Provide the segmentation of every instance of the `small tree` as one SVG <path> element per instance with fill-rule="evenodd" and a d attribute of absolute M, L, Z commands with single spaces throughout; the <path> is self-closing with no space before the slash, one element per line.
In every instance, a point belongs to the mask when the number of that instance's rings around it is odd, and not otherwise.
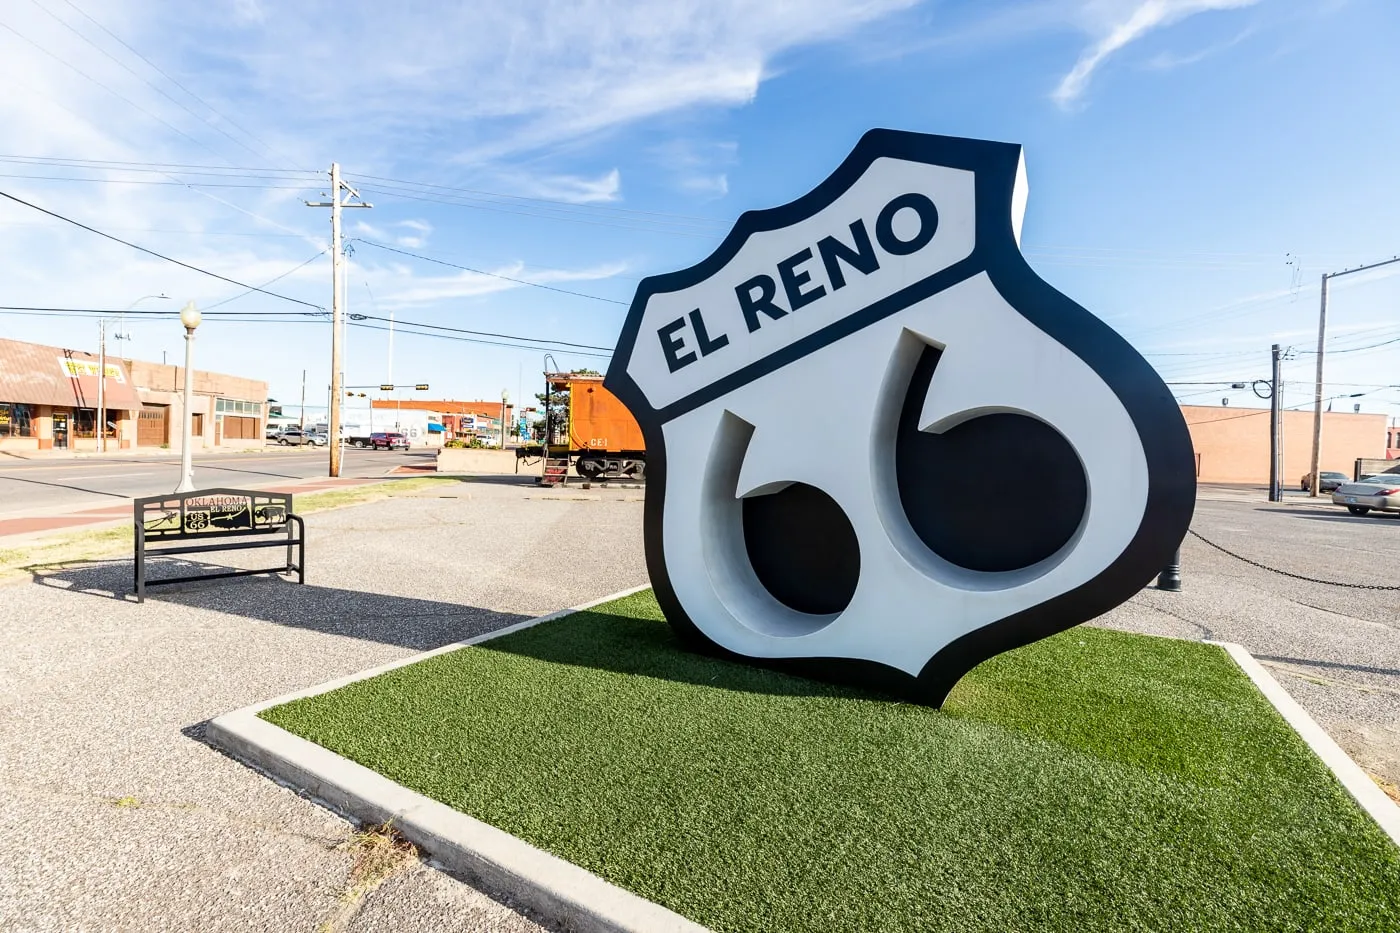
<path fill-rule="evenodd" d="M 548 426 L 543 417 L 530 426 L 535 442 L 546 443 L 546 437 L 552 438 L 552 442 L 559 442 L 567 438 L 569 390 L 563 388 L 559 388 L 547 393 L 536 393 L 535 396 L 543 410 L 548 411 Z M 566 375 L 602 375 L 598 371 L 584 368 L 572 370 Z"/>

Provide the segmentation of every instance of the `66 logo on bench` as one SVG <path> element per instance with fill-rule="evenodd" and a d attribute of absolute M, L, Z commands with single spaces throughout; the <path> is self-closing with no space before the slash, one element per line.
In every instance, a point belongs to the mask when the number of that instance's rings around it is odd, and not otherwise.
<path fill-rule="evenodd" d="M 1195 494 L 1192 446 L 1177 404 L 1157 375 L 1118 334 L 1034 275 L 1018 249 L 1026 189 L 1020 146 L 873 129 L 834 173 L 806 196 L 782 207 L 744 214 L 716 253 L 690 269 L 646 279 L 638 288 L 605 383 L 640 421 L 649 452 L 644 538 L 652 583 L 668 620 L 692 647 L 872 684 L 936 706 L 966 671 L 992 655 L 1090 620 L 1127 599 L 1165 565 L 1189 526 Z"/>

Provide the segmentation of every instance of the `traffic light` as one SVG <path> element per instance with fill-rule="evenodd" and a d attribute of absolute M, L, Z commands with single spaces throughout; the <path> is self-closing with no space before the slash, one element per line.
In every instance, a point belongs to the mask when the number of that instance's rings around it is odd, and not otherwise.
<path fill-rule="evenodd" d="M 416 384 L 414 388 L 419 391 L 426 391 L 429 389 L 429 385 L 426 382 L 421 384 Z"/>
<path fill-rule="evenodd" d="M 395 388 L 393 384 L 381 384 L 378 388 L 382 391 L 391 391 Z"/>

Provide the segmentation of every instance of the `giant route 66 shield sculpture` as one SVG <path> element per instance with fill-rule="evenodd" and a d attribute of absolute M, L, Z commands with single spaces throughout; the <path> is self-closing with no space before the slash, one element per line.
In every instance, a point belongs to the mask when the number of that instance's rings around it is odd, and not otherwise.
<path fill-rule="evenodd" d="M 1129 598 L 1166 565 L 1189 526 L 1194 500 L 1194 455 L 1178 405 L 1151 367 L 1114 331 L 1036 276 L 1019 252 L 1019 234 L 1027 187 L 1019 145 L 874 129 L 816 190 L 782 207 L 743 214 L 716 253 L 690 269 L 645 279 L 636 292 L 605 385 L 626 403 L 643 428 L 648 452 L 645 541 L 650 576 L 666 617 L 691 646 L 819 674 L 852 677 L 937 705 L 962 675 L 986 658 L 1091 619 Z"/>

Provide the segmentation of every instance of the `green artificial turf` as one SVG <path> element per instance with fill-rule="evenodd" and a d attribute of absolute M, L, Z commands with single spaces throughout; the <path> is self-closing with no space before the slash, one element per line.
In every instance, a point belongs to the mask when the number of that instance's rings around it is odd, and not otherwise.
<path fill-rule="evenodd" d="M 1082 627 L 988 661 L 959 683 L 942 712 L 681 651 L 648 592 L 264 712 L 264 718 L 718 931 L 1074 931 L 1400 931 L 1400 854 L 1219 648 Z"/>

